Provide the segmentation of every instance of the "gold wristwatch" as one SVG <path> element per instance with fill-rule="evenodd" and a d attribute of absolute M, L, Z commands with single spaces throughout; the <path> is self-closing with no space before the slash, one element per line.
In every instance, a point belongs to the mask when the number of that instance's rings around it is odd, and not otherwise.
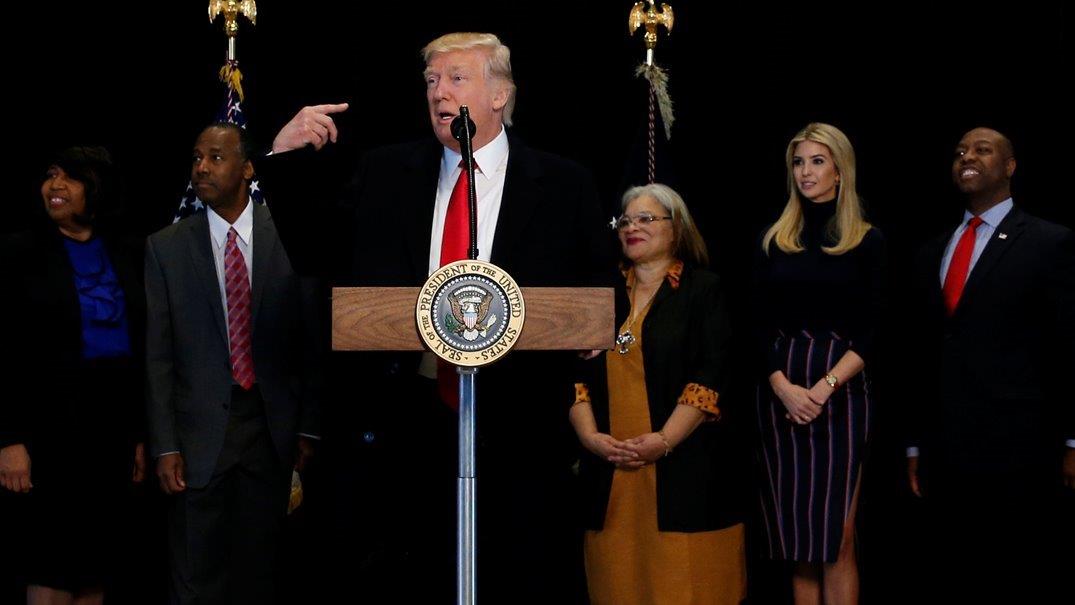
<path fill-rule="evenodd" d="M 839 379 L 834 375 L 829 373 L 824 376 L 825 381 L 831 388 L 835 389 L 839 387 Z"/>

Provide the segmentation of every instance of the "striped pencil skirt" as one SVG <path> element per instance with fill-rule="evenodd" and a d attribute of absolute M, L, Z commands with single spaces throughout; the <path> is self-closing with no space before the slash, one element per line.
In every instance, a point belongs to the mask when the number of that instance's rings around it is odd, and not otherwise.
<path fill-rule="evenodd" d="M 844 522 L 850 511 L 868 436 L 870 409 L 870 385 L 865 370 L 837 389 L 818 417 L 808 425 L 799 425 L 785 418 L 786 409 L 765 379 L 759 384 L 757 396 L 757 416 L 759 431 L 760 505 L 768 556 L 773 559 L 821 563 L 836 561 L 843 535 Z M 851 342 L 831 332 L 813 334 L 804 331 L 791 335 L 781 334 L 772 345 L 786 361 L 785 376 L 794 384 L 809 388 L 824 376 L 851 346 Z"/>

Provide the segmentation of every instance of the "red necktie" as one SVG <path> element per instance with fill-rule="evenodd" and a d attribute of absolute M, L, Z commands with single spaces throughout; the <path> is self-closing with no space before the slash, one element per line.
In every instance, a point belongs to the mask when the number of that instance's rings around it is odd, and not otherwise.
<path fill-rule="evenodd" d="M 237 232 L 232 227 L 228 233 L 224 259 L 225 275 L 225 290 L 227 305 L 228 330 L 230 347 L 230 360 L 233 379 L 247 391 L 254 385 L 254 373 L 251 350 L 251 326 L 250 285 L 245 260 L 237 244 Z"/>
<path fill-rule="evenodd" d="M 470 204 L 467 198 L 467 192 L 470 187 L 470 178 L 461 160 L 459 164 L 462 169 L 448 200 L 448 211 L 444 218 L 444 231 L 441 237 L 441 267 L 448 263 L 467 258 L 467 250 L 470 246 Z M 441 396 L 441 400 L 452 409 L 459 410 L 459 376 L 454 366 L 440 358 L 436 358 L 436 390 Z M 477 170 L 476 162 L 473 169 Z"/>
<path fill-rule="evenodd" d="M 442 234 L 440 261 L 441 266 L 467 258 L 469 238 L 470 210 L 468 200 L 469 178 L 465 166 L 460 174 L 454 187 L 449 201 Z M 454 410 L 458 410 L 458 375 L 453 366 L 438 357 L 437 375 L 438 379 L 438 392 L 443 402 Z"/>
<path fill-rule="evenodd" d="M 443 227 L 440 260 L 440 266 L 466 258 L 469 244 L 469 226 L 470 216 L 468 198 L 469 180 L 467 171 L 463 167 L 451 194 Z"/>
<path fill-rule="evenodd" d="M 943 295 L 946 311 L 949 316 L 953 315 L 958 304 L 965 285 L 970 266 L 975 240 L 977 227 L 984 221 L 976 216 L 970 219 L 955 248 L 943 285 Z"/>

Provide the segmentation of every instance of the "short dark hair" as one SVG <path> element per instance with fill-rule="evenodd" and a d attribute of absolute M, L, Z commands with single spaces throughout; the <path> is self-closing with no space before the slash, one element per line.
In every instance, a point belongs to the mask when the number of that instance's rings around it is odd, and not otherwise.
<path fill-rule="evenodd" d="M 207 126 L 202 132 L 211 128 L 217 128 L 236 131 L 239 137 L 239 147 L 242 159 L 254 162 L 257 152 L 257 147 L 252 135 L 247 128 L 243 127 L 231 122 L 218 121 Z"/>
<path fill-rule="evenodd" d="M 111 155 L 103 146 L 71 146 L 55 154 L 48 165 L 60 167 L 71 178 L 81 183 L 85 187 L 86 207 L 85 212 L 87 217 L 94 217 L 113 210 L 114 194 L 114 167 Z"/>
<path fill-rule="evenodd" d="M 1004 132 L 993 129 L 1000 135 L 1001 145 L 1006 148 L 1005 151 L 1007 151 L 1009 158 L 1014 158 L 1016 154 L 1015 153 L 1015 146 L 1010 137 L 1007 136 Z"/>
<path fill-rule="evenodd" d="M 984 121 L 982 122 L 968 122 L 969 126 L 962 129 L 957 136 L 956 140 L 974 130 L 981 129 L 986 129 L 995 132 L 1000 138 L 1000 144 L 1011 158 L 1016 157 L 1016 145 L 1014 139 L 1019 138 L 1017 134 L 1014 138 L 1007 133 L 1012 132 L 1011 125 L 1006 123 L 997 123 L 997 121 Z"/>

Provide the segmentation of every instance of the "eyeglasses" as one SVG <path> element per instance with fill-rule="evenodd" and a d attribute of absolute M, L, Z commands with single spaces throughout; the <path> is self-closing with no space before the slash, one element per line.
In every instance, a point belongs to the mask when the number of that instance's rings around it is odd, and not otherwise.
<path fill-rule="evenodd" d="M 657 221 L 672 220 L 672 216 L 655 216 L 647 212 L 644 212 L 634 216 L 624 214 L 618 218 L 614 218 L 609 224 L 614 230 L 622 230 L 633 224 L 642 227 L 647 226 Z"/>

